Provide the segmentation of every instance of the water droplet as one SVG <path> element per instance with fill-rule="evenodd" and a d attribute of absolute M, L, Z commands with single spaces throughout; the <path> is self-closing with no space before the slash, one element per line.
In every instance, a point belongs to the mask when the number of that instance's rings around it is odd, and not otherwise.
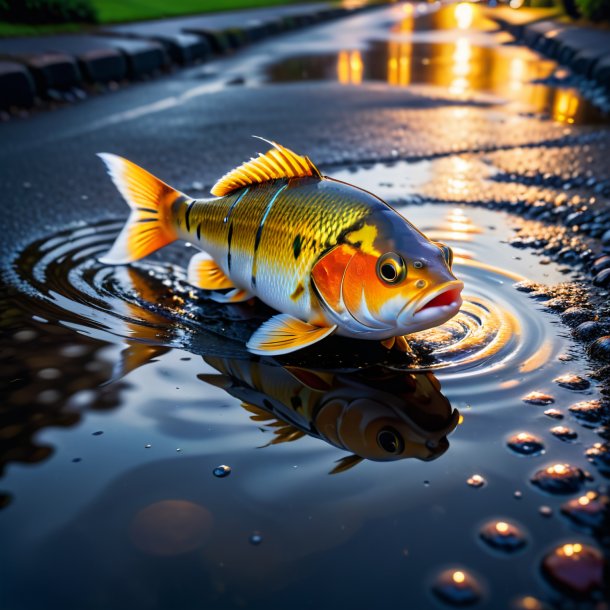
<path fill-rule="evenodd" d="M 523 496 L 522 492 L 518 490 L 517 490 L 513 493 L 515 499 L 521 499 Z"/>
<path fill-rule="evenodd" d="M 607 412 L 607 408 L 598 400 L 591 400 L 587 401 L 581 401 L 574 404 L 569 407 L 569 410 L 581 423 L 595 425 L 599 424 L 605 416 Z"/>
<path fill-rule="evenodd" d="M 578 467 L 574 467 L 568 464 L 554 464 L 538 471 L 534 475 L 531 480 L 534 485 L 546 492 L 556 494 L 567 494 L 579 492 L 586 477 L 584 472 Z"/>
<path fill-rule="evenodd" d="M 549 607 L 545 604 L 544 604 L 539 600 L 531 596 L 525 596 L 517 599 L 511 604 L 511 610 L 549 610 Z"/>
<path fill-rule="evenodd" d="M 601 529 L 604 525 L 610 510 L 610 500 L 607 495 L 602 495 L 594 491 L 590 491 L 585 494 L 577 498 L 568 501 L 562 505 L 561 512 L 574 524 L 592 530 Z"/>
<path fill-rule="evenodd" d="M 98 436 L 103 435 L 104 432 L 101 430 L 99 430 L 92 433 L 93 436 Z"/>
<path fill-rule="evenodd" d="M 483 487 L 486 483 L 486 481 L 483 476 L 482 476 L 478 474 L 474 474 L 469 478 L 467 480 L 467 484 L 472 487 L 477 488 Z"/>
<path fill-rule="evenodd" d="M 176 452 L 180 452 L 183 450 L 180 448 L 176 448 Z"/>
<path fill-rule="evenodd" d="M 556 548 L 545 556 L 542 562 L 542 572 L 552 585 L 561 590 L 570 594 L 578 596 L 587 595 L 602 588 L 604 581 L 604 560 L 600 551 L 591 546 L 579 543 L 567 543 Z"/>
<path fill-rule="evenodd" d="M 542 406 L 547 405 L 554 403 L 554 398 L 547 394 L 537 391 L 533 391 L 524 396 L 522 400 L 529 404 L 538 405 Z"/>
<path fill-rule="evenodd" d="M 251 544 L 256 546 L 260 544 L 263 540 L 263 538 L 260 532 L 254 531 L 256 532 L 253 532 L 249 539 L 249 541 Z"/>
<path fill-rule="evenodd" d="M 590 388 L 590 382 L 586 379 L 577 375 L 573 374 L 565 374 L 554 379 L 555 383 L 562 387 L 573 390 L 584 390 Z"/>
<path fill-rule="evenodd" d="M 463 606 L 475 604 L 481 599 L 482 593 L 481 587 L 472 575 L 462 569 L 451 569 L 443 572 L 437 577 L 433 585 L 433 591 L 436 596 L 443 601 L 449 604 L 457 606 Z"/>
<path fill-rule="evenodd" d="M 527 541 L 526 537 L 519 527 L 511 523 L 504 521 L 491 521 L 483 526 L 479 533 L 482 540 L 491 547 L 498 550 L 509 553 L 516 551 L 524 547 Z"/>
<path fill-rule="evenodd" d="M 226 476 L 230 475 L 232 470 L 230 466 L 226 465 L 221 465 L 214 468 L 213 473 L 216 477 L 221 478 L 228 477 Z"/>
<path fill-rule="evenodd" d="M 77 458 L 73 458 L 72 461 L 73 463 L 77 463 L 82 461 L 82 459 L 78 457 Z"/>
<path fill-rule="evenodd" d="M 522 432 L 513 435 L 508 438 L 507 443 L 508 447 L 516 453 L 522 455 L 535 456 L 544 453 L 544 444 L 540 438 L 532 434 L 526 432 Z"/>
<path fill-rule="evenodd" d="M 555 419 L 563 419 L 564 415 L 559 410 L 554 408 L 551 408 L 544 411 L 544 414 L 549 417 Z"/>
<path fill-rule="evenodd" d="M 424 486 L 428 487 L 430 485 L 430 481 L 426 480 L 423 482 Z"/>
<path fill-rule="evenodd" d="M 544 505 L 539 507 L 539 514 L 544 517 L 551 517 L 553 513 L 553 511 L 551 507 Z"/>
<path fill-rule="evenodd" d="M 55 368 L 45 368 L 38 371 L 38 376 L 42 379 L 49 380 L 53 380 L 59 378 L 62 372 Z"/>
<path fill-rule="evenodd" d="M 577 433 L 573 430 L 565 426 L 554 426 L 550 431 L 555 437 L 563 441 L 569 442 L 574 440 L 578 437 Z"/>
<path fill-rule="evenodd" d="M 145 446 L 143 447 L 147 448 L 147 449 L 152 447 L 152 445 L 150 444 L 145 444 Z"/>

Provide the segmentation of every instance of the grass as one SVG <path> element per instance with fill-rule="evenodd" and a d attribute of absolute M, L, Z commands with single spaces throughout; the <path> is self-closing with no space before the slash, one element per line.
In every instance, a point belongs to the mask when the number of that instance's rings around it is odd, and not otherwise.
<path fill-rule="evenodd" d="M 97 11 L 100 24 L 116 23 L 145 20 L 201 13 L 284 5 L 315 0 L 163 0 L 91 0 Z M 6 37 L 27 36 L 88 31 L 92 26 L 84 24 L 69 23 L 61 24 L 36 25 L 0 22 L 0 37 Z"/>

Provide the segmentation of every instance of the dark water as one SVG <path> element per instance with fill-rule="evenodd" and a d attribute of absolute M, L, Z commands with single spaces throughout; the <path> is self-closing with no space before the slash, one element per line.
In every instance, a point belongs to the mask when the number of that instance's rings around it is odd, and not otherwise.
<path fill-rule="evenodd" d="M 583 124 L 607 121 L 608 117 L 584 97 L 574 85 L 574 80 L 568 70 L 524 47 L 515 45 L 510 35 L 499 31 L 496 25 L 485 16 L 485 8 L 475 3 L 461 2 L 442 6 L 435 4 L 400 4 L 395 7 L 394 19 L 387 24 L 388 32 L 372 32 L 366 45 L 358 43 L 331 54 L 312 52 L 294 55 L 270 66 L 266 74 L 271 82 L 332 80 L 345 85 L 357 86 L 366 82 L 381 82 L 397 88 L 434 86 L 440 94 L 459 100 L 477 99 L 489 102 L 508 103 L 513 111 L 532 112 L 550 117 L 559 122 Z M 428 89 L 421 89 L 428 94 L 434 94 Z"/>
<path fill-rule="evenodd" d="M 413 355 L 389 354 L 375 344 L 335 339 L 288 360 L 263 360 L 246 354 L 243 341 L 270 312 L 259 306 L 219 306 L 184 284 L 184 265 L 193 249 L 182 246 L 166 252 L 165 258 L 124 268 L 108 268 L 97 262 L 120 228 L 120 221 L 76 228 L 29 246 L 14 264 L 20 312 L 10 299 L 3 311 L 3 326 L 12 338 L 13 352 L 2 424 L 2 608 L 242 608 L 376 607 L 387 603 L 427 609 L 467 598 L 483 608 L 503 608 L 533 596 L 555 604 L 566 598 L 565 585 L 553 581 L 555 561 L 590 560 L 594 583 L 585 600 L 601 600 L 596 528 L 577 526 L 560 512 L 567 500 L 592 502 L 604 480 L 584 455 L 600 438 L 596 430 L 581 426 L 567 409 L 575 402 L 599 398 L 595 384 L 575 392 L 552 380 L 566 374 L 586 376 L 587 362 L 555 315 L 513 285 L 525 278 L 550 285 L 571 278 L 553 264 L 507 243 L 517 225 L 527 232 L 529 225 L 500 212 L 447 205 L 404 206 L 401 211 L 432 238 L 448 242 L 456 252 L 455 272 L 465 283 L 465 306 L 454 320 L 413 337 Z M 412 165 L 400 164 L 335 175 L 398 200 L 423 176 Z M 520 432 L 536 436 L 544 448 L 525 456 L 507 445 Z M 544 414 L 547 407 L 523 401 L 530 392 L 544 392 L 564 418 L 562 423 Z M 578 439 L 565 443 L 550 431 L 560 423 L 575 429 Z M 228 476 L 214 476 L 221 464 L 231 467 Z"/>

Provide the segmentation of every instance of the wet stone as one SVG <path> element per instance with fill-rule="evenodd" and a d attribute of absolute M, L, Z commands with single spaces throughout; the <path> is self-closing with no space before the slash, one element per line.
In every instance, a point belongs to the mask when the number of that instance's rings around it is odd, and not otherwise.
<path fill-rule="evenodd" d="M 560 297 L 556 297 L 545 302 L 544 307 L 552 311 L 561 312 L 565 311 L 569 307 L 570 303 L 569 301 Z"/>
<path fill-rule="evenodd" d="M 610 255 L 603 255 L 603 256 L 596 258 L 592 265 L 591 270 L 593 274 L 597 274 L 602 271 L 610 268 Z"/>
<path fill-rule="evenodd" d="M 594 491 L 589 491 L 584 495 L 568 501 L 561 506 L 561 513 L 569 519 L 574 525 L 585 528 L 589 530 L 597 530 L 603 528 L 610 516 L 610 500 L 607 495 L 602 495 Z"/>
<path fill-rule="evenodd" d="M 486 481 L 484 477 L 478 474 L 475 474 L 470 477 L 466 480 L 467 485 L 474 488 L 478 488 L 483 487 L 486 483 Z"/>
<path fill-rule="evenodd" d="M 606 334 L 608 330 L 605 325 L 598 321 L 589 321 L 581 324 L 574 328 L 572 332 L 577 339 L 583 341 L 591 341 L 599 338 Z"/>
<path fill-rule="evenodd" d="M 215 477 L 222 478 L 226 477 L 230 475 L 232 470 L 230 466 L 226 465 L 221 465 L 214 468 L 213 473 Z"/>
<path fill-rule="evenodd" d="M 542 562 L 542 573 L 551 585 L 563 592 L 576 597 L 587 596 L 601 589 L 604 582 L 604 560 L 601 552 L 592 546 L 579 543 L 567 543 L 556 548 L 545 556 Z"/>
<path fill-rule="evenodd" d="M 585 454 L 588 460 L 600 470 L 600 472 L 606 476 L 610 475 L 610 444 L 606 443 L 595 443 L 594 445 L 586 450 Z"/>
<path fill-rule="evenodd" d="M 596 425 L 602 422 L 607 413 L 607 409 L 600 400 L 591 400 L 587 401 L 580 401 L 570 406 L 568 410 L 582 423 Z"/>
<path fill-rule="evenodd" d="M 588 349 L 589 355 L 593 358 L 606 362 L 610 362 L 610 335 L 606 335 L 597 339 L 590 345 Z"/>
<path fill-rule="evenodd" d="M 446 570 L 439 575 L 434 582 L 432 589 L 435 595 L 442 601 L 450 605 L 457 606 L 468 606 L 476 604 L 482 598 L 482 590 L 480 585 L 472 575 L 463 570 Z"/>
<path fill-rule="evenodd" d="M 521 292 L 530 293 L 537 291 L 541 288 L 541 284 L 527 280 L 525 280 L 514 284 L 515 289 Z"/>
<path fill-rule="evenodd" d="M 550 433 L 560 440 L 567 442 L 573 441 L 577 439 L 578 435 L 574 430 L 565 426 L 556 426 L 550 429 Z"/>
<path fill-rule="evenodd" d="M 572 390 L 584 390 L 590 388 L 590 382 L 586 379 L 577 375 L 573 374 L 565 374 L 558 377 L 553 380 L 561 387 Z"/>
<path fill-rule="evenodd" d="M 586 478 L 585 474 L 580 468 L 572 466 L 568 464 L 554 464 L 535 473 L 531 479 L 532 483 L 541 490 L 553 494 L 569 494 L 579 492 Z"/>
<path fill-rule="evenodd" d="M 595 320 L 595 313 L 588 309 L 582 307 L 578 307 L 570 307 L 561 314 L 561 319 L 563 323 L 571 327 L 575 327 L 585 322 Z"/>
<path fill-rule="evenodd" d="M 527 538 L 520 528 L 511 523 L 503 521 L 493 521 L 484 525 L 481 529 L 479 533 L 480 538 L 490 547 L 497 550 L 508 553 L 514 552 L 524 547 L 527 542 Z"/>
<path fill-rule="evenodd" d="M 540 392 L 536 391 L 532 391 L 523 397 L 522 400 L 528 404 L 544 406 L 554 403 L 554 398 L 547 394 Z"/>
<path fill-rule="evenodd" d="M 610 286 L 610 269 L 604 269 L 597 274 L 593 279 L 593 283 L 595 286 L 602 287 L 606 288 L 606 287 Z"/>
<path fill-rule="evenodd" d="M 544 415 L 551 418 L 556 419 L 563 419 L 564 415 L 559 410 L 554 408 L 551 408 L 544 411 Z"/>
<path fill-rule="evenodd" d="M 524 432 L 512 435 L 507 441 L 508 447 L 517 454 L 531 456 L 541 455 L 545 449 L 542 440 L 538 437 L 532 434 Z"/>

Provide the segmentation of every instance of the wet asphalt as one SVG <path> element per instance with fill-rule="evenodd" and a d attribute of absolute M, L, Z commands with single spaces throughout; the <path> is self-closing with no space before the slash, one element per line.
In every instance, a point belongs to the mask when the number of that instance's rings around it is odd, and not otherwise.
<path fill-rule="evenodd" d="M 217 178 L 261 149 L 251 135 L 262 135 L 310 156 L 329 175 L 334 168 L 377 161 L 447 159 L 448 174 L 438 175 L 438 190 L 421 196 L 425 200 L 465 200 L 485 203 L 518 199 L 528 204 L 563 197 L 596 198 L 595 206 L 604 206 L 606 191 L 610 192 L 607 168 L 607 153 L 610 131 L 605 125 L 574 125 L 515 109 L 496 98 L 478 94 L 456 96 L 445 88 L 395 87 L 378 81 L 344 85 L 333 78 L 321 81 L 265 82 L 266 66 L 296 55 L 334 53 L 347 49 L 365 49 L 367 39 L 383 40 L 389 36 L 390 24 L 398 22 L 397 5 L 291 34 L 285 34 L 220 59 L 150 81 L 135 84 L 73 104 L 11 120 L 0 125 L 0 178 L 3 189 L 3 238 L 0 245 L 0 261 L 5 271 L 17 252 L 29 242 L 66 226 L 125 216 L 127 210 L 94 154 L 103 150 L 126 156 L 192 196 L 204 196 Z M 478 175 L 473 176 L 469 187 L 457 196 L 446 189 L 452 159 L 467 158 L 488 166 L 507 178 L 477 187 Z M 470 34 L 475 39 L 479 34 L 475 28 Z"/>

